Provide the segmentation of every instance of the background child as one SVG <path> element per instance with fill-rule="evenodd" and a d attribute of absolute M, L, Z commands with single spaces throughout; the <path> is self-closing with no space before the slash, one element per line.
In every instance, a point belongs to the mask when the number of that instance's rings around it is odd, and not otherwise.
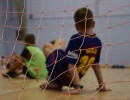
<path fill-rule="evenodd" d="M 27 34 L 24 39 L 25 44 L 23 45 L 25 46 L 20 56 L 15 55 L 17 56 L 15 56 L 15 60 L 11 63 L 9 67 L 9 71 L 5 74 L 2 76 L 7 77 L 7 76 L 14 77 L 15 77 L 21 74 L 25 74 L 28 78 L 33 79 L 37 78 L 42 79 L 46 79 L 47 77 L 47 72 L 48 74 L 46 67 L 45 60 L 46 60 L 44 55 L 42 51 L 35 45 L 35 36 L 32 34 Z M 22 71 L 17 71 L 17 70 L 21 70 Z M 38 70 L 38 73 L 35 71 Z"/>

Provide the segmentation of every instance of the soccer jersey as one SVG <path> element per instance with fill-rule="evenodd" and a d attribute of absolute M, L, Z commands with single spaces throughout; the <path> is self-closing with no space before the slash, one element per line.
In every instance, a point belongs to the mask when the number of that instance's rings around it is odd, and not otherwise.
<path fill-rule="evenodd" d="M 45 62 L 46 60 L 44 55 L 40 49 L 34 46 L 28 46 L 25 48 L 24 49 L 21 55 L 23 58 L 24 56 L 25 62 L 25 67 L 26 65 L 29 70 L 28 71 L 30 75 L 34 78 L 36 78 L 37 77 L 36 68 L 38 68 L 38 78 L 41 79 L 46 79 L 48 74 L 48 72 L 46 68 L 46 63 Z M 29 57 L 30 55 L 31 53 L 31 58 Z"/>
<path fill-rule="evenodd" d="M 83 77 L 89 67 L 93 64 L 98 63 L 100 59 L 100 55 L 102 44 L 100 40 L 96 35 L 97 34 L 89 35 L 85 34 L 85 35 L 82 33 L 76 33 L 78 34 L 74 34 L 71 38 L 69 42 L 68 46 L 65 52 L 66 56 L 67 55 L 65 59 L 66 62 L 68 63 L 75 64 L 78 68 L 78 72 L 81 79 L 82 77 L 82 75 Z"/>

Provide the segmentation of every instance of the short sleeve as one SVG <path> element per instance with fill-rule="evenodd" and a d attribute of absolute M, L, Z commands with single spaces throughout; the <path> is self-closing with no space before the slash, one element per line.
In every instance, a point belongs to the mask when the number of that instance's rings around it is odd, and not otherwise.
<path fill-rule="evenodd" d="M 72 36 L 65 51 L 66 57 L 65 56 L 65 61 L 69 63 L 74 64 L 76 63 L 78 59 L 78 55 L 79 51 L 78 52 L 79 47 L 78 43 L 79 45 L 79 40 L 74 38 L 73 36 Z"/>
<path fill-rule="evenodd" d="M 26 48 L 24 48 L 21 54 L 22 57 L 28 59 L 30 59 L 30 53 L 28 49 Z"/>

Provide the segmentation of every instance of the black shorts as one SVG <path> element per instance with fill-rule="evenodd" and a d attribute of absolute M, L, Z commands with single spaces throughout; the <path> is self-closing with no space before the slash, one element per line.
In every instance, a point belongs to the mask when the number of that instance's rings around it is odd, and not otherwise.
<path fill-rule="evenodd" d="M 22 71 L 22 73 L 28 77 L 30 79 L 34 79 L 30 74 L 28 71 L 28 68 L 25 66 L 23 66 Z"/>

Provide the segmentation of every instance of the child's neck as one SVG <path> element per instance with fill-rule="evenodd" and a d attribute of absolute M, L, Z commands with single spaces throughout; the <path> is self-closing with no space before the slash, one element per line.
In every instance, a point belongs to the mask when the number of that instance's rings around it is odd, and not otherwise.
<path fill-rule="evenodd" d="M 91 28 L 87 29 L 79 30 L 79 32 L 91 35 L 95 34 L 93 32 L 93 28 Z"/>

